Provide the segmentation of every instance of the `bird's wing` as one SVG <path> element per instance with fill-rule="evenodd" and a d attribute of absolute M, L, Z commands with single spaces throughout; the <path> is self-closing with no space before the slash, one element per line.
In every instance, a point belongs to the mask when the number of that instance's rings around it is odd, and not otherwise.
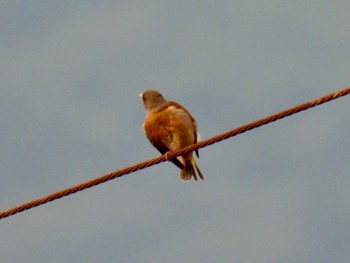
<path fill-rule="evenodd" d="M 161 154 L 165 154 L 167 152 L 171 150 L 160 140 L 153 140 L 149 138 L 148 138 L 151 143 Z M 184 165 L 176 158 L 175 158 L 171 160 L 178 168 L 183 169 L 184 167 Z"/>
<path fill-rule="evenodd" d="M 188 125 L 188 128 L 193 129 L 193 142 L 191 143 L 196 143 L 200 140 L 200 136 L 197 132 L 197 124 L 195 119 L 189 111 L 185 108 L 179 104 L 175 102 L 171 101 L 167 101 L 167 103 L 165 103 L 162 105 L 163 109 L 162 110 L 165 108 L 173 107 L 177 109 L 176 113 L 177 113 L 179 117 L 185 121 L 188 121 L 192 124 Z M 199 151 L 197 150 L 195 150 L 196 155 L 199 159 Z"/>

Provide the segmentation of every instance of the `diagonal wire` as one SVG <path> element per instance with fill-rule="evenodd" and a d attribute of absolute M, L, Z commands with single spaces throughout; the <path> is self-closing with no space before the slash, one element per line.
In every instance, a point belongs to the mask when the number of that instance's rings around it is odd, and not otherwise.
<path fill-rule="evenodd" d="M 207 139 L 179 150 L 169 152 L 164 155 L 112 172 L 102 176 L 74 186 L 62 190 L 34 200 L 28 202 L 13 208 L 0 212 L 0 219 L 2 219 L 10 216 L 41 205 L 55 200 L 78 192 L 111 180 L 142 169 L 164 162 L 193 151 L 221 141 L 256 128 L 300 112 L 322 104 L 341 97 L 350 94 L 350 87 L 334 92 L 319 98 L 293 107 L 261 119 L 252 122 L 237 128 L 218 135 Z"/>

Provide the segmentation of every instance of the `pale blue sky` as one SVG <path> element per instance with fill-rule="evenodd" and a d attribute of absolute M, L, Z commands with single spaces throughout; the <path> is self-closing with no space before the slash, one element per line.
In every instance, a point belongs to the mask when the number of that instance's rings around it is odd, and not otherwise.
<path fill-rule="evenodd" d="M 114 1 L 4 1 L 0 2 L 0 121 L 0 211 L 158 155 L 142 133 L 141 128 L 145 113 L 139 93 L 150 88 L 159 90 L 166 97 L 182 104 L 196 116 L 201 135 L 206 138 L 350 85 L 350 1 Z M 292 262 L 344 263 L 350 258 L 350 181 L 349 96 L 332 102 L 201 150 L 201 156 L 198 163 L 206 177 L 206 182 L 180 182 L 178 169 L 170 163 L 161 164 L 16 215 L 0 221 L 1 236 L 0 253 L 3 262 L 247 262 L 251 263 Z"/>

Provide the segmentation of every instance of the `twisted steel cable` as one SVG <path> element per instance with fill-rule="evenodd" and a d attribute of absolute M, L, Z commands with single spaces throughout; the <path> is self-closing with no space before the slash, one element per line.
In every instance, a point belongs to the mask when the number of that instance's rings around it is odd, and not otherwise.
<path fill-rule="evenodd" d="M 88 181 L 62 190 L 40 198 L 28 202 L 10 209 L 0 212 L 0 219 L 2 219 L 10 216 L 41 205 L 55 200 L 78 192 L 133 172 L 164 162 L 193 151 L 210 145 L 248 131 L 289 116 L 322 104 L 349 94 L 350 92 L 350 87 L 334 92 L 319 98 L 293 107 L 261 119 L 252 122 L 237 128 L 218 135 L 207 139 L 179 150 L 169 152 L 164 155 L 118 170 Z"/>

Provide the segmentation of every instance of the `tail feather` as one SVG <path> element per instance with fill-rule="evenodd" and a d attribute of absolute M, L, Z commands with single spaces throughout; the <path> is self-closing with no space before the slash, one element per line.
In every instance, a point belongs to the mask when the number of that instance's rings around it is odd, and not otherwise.
<path fill-rule="evenodd" d="M 200 170 L 194 158 L 193 157 L 192 155 L 192 162 L 199 176 L 202 180 L 205 180 L 205 178 L 201 171 Z"/>
<path fill-rule="evenodd" d="M 186 157 L 181 157 L 181 161 L 183 162 L 185 168 L 181 169 L 180 176 L 182 180 L 187 181 L 191 180 L 192 178 L 196 181 L 198 180 L 197 175 L 198 174 L 200 179 L 204 180 L 204 176 L 200 170 L 192 154 L 190 156 Z"/>

